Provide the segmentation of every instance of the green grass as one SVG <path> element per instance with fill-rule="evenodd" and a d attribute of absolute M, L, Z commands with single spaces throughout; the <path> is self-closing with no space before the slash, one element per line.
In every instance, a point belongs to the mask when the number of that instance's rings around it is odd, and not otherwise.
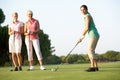
<path fill-rule="evenodd" d="M 55 68 L 59 65 L 46 65 L 47 70 L 43 71 L 39 70 L 39 66 L 35 66 L 35 70 L 33 71 L 27 71 L 28 66 L 23 66 L 23 71 L 12 72 L 8 71 L 12 68 L 10 67 L 1 67 L 0 70 L 0 80 L 120 80 L 120 62 L 111 62 L 107 63 L 100 63 L 98 64 L 100 68 L 99 67 L 100 71 L 96 72 L 86 72 L 83 70 L 87 69 L 90 64 L 67 64 L 61 65 L 59 69 L 57 70 L 59 71 L 53 72 L 52 73 L 51 68 Z"/>

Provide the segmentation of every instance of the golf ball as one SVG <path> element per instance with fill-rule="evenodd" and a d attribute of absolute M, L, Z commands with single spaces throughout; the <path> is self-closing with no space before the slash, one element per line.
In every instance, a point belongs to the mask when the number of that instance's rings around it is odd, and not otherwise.
<path fill-rule="evenodd" d="M 57 70 L 54 68 L 52 68 L 51 71 L 54 72 Z"/>

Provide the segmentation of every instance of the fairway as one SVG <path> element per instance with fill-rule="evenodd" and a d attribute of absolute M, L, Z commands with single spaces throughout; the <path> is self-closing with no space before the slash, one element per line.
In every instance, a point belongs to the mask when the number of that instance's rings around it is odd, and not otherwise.
<path fill-rule="evenodd" d="M 52 73 L 51 68 L 54 68 L 58 66 L 56 65 L 46 65 L 44 66 L 48 69 L 44 71 L 39 70 L 39 66 L 35 66 L 35 70 L 33 71 L 27 71 L 28 66 L 23 66 L 23 71 L 12 72 L 8 71 L 12 68 L 10 67 L 0 67 L 0 80 L 120 80 L 120 62 L 110 62 L 108 63 L 98 63 L 98 64 L 100 67 L 100 71 L 96 72 L 86 72 L 83 70 L 87 69 L 90 64 L 67 64 L 61 65 L 59 69 L 57 70 L 59 71 L 53 72 Z"/>

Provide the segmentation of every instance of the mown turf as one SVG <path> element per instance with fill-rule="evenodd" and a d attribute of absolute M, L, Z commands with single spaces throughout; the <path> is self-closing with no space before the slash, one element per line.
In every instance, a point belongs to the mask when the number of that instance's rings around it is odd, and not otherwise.
<path fill-rule="evenodd" d="M 84 70 L 88 68 L 89 64 L 66 64 L 60 65 L 58 71 L 54 72 L 51 71 L 51 68 L 55 68 L 59 65 L 46 65 L 44 66 L 48 69 L 44 71 L 41 71 L 39 68 L 39 66 L 35 66 L 35 70 L 33 71 L 27 71 L 28 66 L 23 66 L 23 71 L 12 72 L 8 71 L 12 68 L 10 67 L 1 67 L 0 70 L 0 80 L 120 80 L 120 62 L 110 62 L 108 63 L 100 63 L 98 64 L 100 68 L 98 69 L 101 69 L 97 72 L 85 72 Z"/>

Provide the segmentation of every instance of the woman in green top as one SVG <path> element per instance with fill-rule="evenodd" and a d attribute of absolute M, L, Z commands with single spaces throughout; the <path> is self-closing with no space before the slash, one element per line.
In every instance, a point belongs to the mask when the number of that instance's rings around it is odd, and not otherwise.
<path fill-rule="evenodd" d="M 99 70 L 97 64 L 97 62 L 95 54 L 95 49 L 100 36 L 99 35 L 99 34 L 96 28 L 92 17 L 88 11 L 88 9 L 86 5 L 82 5 L 80 8 L 81 11 L 84 16 L 85 23 L 85 27 L 82 33 L 82 36 L 79 38 L 78 43 L 80 43 L 84 38 L 86 33 L 88 32 L 89 39 L 88 46 L 88 55 L 91 63 L 91 67 L 86 70 L 88 72 L 98 71 Z"/>

